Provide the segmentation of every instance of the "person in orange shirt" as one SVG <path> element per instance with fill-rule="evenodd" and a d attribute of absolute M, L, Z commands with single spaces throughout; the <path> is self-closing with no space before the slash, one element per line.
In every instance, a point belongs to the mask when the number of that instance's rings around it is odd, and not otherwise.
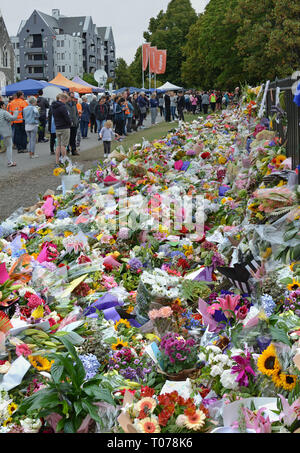
<path fill-rule="evenodd" d="M 27 135 L 25 129 L 25 123 L 23 117 L 23 109 L 29 105 L 24 98 L 24 94 L 21 90 L 16 93 L 16 99 L 14 99 L 9 103 L 8 108 L 9 113 L 11 113 L 18 109 L 19 114 L 16 120 L 13 121 L 14 135 L 14 139 L 15 145 L 19 153 L 24 153 L 28 152 L 26 148 L 27 148 Z"/>
<path fill-rule="evenodd" d="M 81 100 L 78 93 L 74 93 L 75 100 L 76 102 L 76 106 L 79 116 L 79 124 L 77 130 L 76 141 L 76 145 L 77 151 L 80 151 L 81 134 L 80 121 L 81 121 L 82 109 Z"/>

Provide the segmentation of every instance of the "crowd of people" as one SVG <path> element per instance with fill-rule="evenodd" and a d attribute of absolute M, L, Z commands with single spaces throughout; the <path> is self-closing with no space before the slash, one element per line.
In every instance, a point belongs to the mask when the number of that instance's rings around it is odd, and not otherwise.
<path fill-rule="evenodd" d="M 231 102 L 237 102 L 239 97 L 239 87 L 234 93 L 215 91 L 168 91 L 164 93 L 153 92 L 150 96 L 143 91 L 132 93 L 127 89 L 119 94 L 104 94 L 99 98 L 94 94 L 90 100 L 85 94 L 81 98 L 77 92 L 61 93 L 57 95 L 57 99 L 50 104 L 43 94 L 41 89 L 36 96 L 31 96 L 26 99 L 23 92 L 19 91 L 9 98 L 7 104 L 0 98 L 0 135 L 3 139 L 7 155 L 8 167 L 17 166 L 13 159 L 13 148 L 19 153 L 29 153 L 29 158 L 39 158 L 35 152 L 36 142 L 41 143 L 50 141 L 50 154 L 55 155 L 55 163 L 59 166 L 60 158 L 68 154 L 79 156 L 81 140 L 88 139 L 88 132 L 98 134 L 98 140 L 103 142 L 105 158 L 109 154 L 112 140 L 122 141 L 129 134 L 145 127 L 144 122 L 149 112 L 151 119 L 151 125 L 157 124 L 157 114 L 163 117 L 166 122 L 180 120 L 185 121 L 184 112 L 195 114 L 214 112 L 228 107 Z M 49 139 L 45 137 L 46 126 L 48 127 Z"/>

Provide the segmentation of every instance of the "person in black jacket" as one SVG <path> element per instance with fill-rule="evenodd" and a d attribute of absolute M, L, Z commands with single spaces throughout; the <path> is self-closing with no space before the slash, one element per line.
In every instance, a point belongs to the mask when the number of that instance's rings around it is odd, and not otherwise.
<path fill-rule="evenodd" d="M 170 122 L 171 120 L 171 116 L 170 99 L 169 92 L 166 92 L 165 97 L 164 95 L 165 107 L 165 118 L 166 122 Z"/>
<path fill-rule="evenodd" d="M 65 105 L 68 101 L 68 97 L 65 93 L 61 93 L 58 97 L 58 101 L 54 101 L 51 106 L 52 112 L 54 119 L 56 130 L 57 145 L 56 150 L 56 165 L 59 165 L 60 156 L 65 157 L 66 155 L 66 147 L 69 143 L 71 122 L 69 114 L 66 105 Z"/>
<path fill-rule="evenodd" d="M 91 134 L 94 130 L 94 133 L 97 133 L 97 126 L 95 114 L 95 110 L 97 106 L 97 98 L 94 94 L 89 105 L 90 113 L 90 128 Z"/>
<path fill-rule="evenodd" d="M 95 109 L 95 115 L 97 126 L 97 130 L 98 134 L 99 134 L 106 121 L 108 117 L 109 112 L 108 109 L 106 102 L 106 97 L 102 96 L 99 101 Z"/>
<path fill-rule="evenodd" d="M 68 147 L 71 151 L 72 155 L 79 155 L 79 154 L 76 149 L 76 141 L 77 129 L 79 125 L 79 116 L 76 104 L 75 96 L 73 92 L 69 92 L 69 99 L 67 103 L 66 104 L 67 110 L 68 110 L 71 122 L 70 133 L 70 137 Z"/>
<path fill-rule="evenodd" d="M 48 139 L 45 138 L 45 131 L 47 116 L 47 109 L 49 109 L 49 104 L 46 98 L 43 97 L 43 90 L 39 90 L 38 93 L 37 101 L 37 105 L 39 108 L 39 119 L 38 138 L 38 142 L 48 142 Z"/>
<path fill-rule="evenodd" d="M 183 92 L 180 91 L 178 92 L 177 107 L 179 118 L 179 120 L 185 121 L 183 112 L 186 105 L 185 98 Z"/>

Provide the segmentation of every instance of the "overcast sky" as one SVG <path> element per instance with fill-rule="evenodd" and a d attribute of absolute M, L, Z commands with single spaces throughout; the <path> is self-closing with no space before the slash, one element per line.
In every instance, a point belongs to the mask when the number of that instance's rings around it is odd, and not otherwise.
<path fill-rule="evenodd" d="M 29 18 L 34 9 L 39 10 L 47 14 L 51 15 L 51 10 L 55 8 L 60 9 L 61 14 L 67 16 L 77 16 L 90 15 L 97 26 L 112 26 L 117 50 L 117 57 L 123 57 L 129 65 L 133 59 L 137 48 L 143 41 L 143 32 L 147 30 L 150 18 L 156 16 L 162 8 L 165 11 L 170 0 L 64 0 L 60 2 L 45 0 L 16 0 L 12 2 L 8 1 L 2 2 L 0 7 L 9 35 L 12 36 L 16 35 L 21 20 Z M 191 0 L 192 5 L 197 13 L 202 12 L 209 0 Z"/>

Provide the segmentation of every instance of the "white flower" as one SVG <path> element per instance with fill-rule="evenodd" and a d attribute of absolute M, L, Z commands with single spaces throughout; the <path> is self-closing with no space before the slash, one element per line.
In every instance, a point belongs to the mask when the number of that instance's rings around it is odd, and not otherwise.
<path fill-rule="evenodd" d="M 213 352 L 217 354 L 220 354 L 222 352 L 220 348 L 214 345 L 209 345 L 205 348 L 209 351 Z"/>
<path fill-rule="evenodd" d="M 221 376 L 220 381 L 223 387 L 227 389 L 236 390 L 238 387 L 238 382 L 235 382 L 236 376 L 237 378 L 237 373 L 233 374 L 231 374 L 231 370 L 229 369 L 223 372 Z"/>
<path fill-rule="evenodd" d="M 198 354 L 198 357 L 199 361 L 204 361 L 205 363 L 206 359 L 206 355 L 202 352 Z"/>
<path fill-rule="evenodd" d="M 41 421 L 39 420 L 28 418 L 27 418 L 23 420 L 20 420 L 20 423 L 23 428 L 25 433 L 37 433 L 42 425 Z"/>
<path fill-rule="evenodd" d="M 218 365 L 213 365 L 215 366 L 212 366 L 211 370 L 210 375 L 214 377 L 218 375 L 221 375 L 223 372 L 224 371 L 222 367 Z"/>

